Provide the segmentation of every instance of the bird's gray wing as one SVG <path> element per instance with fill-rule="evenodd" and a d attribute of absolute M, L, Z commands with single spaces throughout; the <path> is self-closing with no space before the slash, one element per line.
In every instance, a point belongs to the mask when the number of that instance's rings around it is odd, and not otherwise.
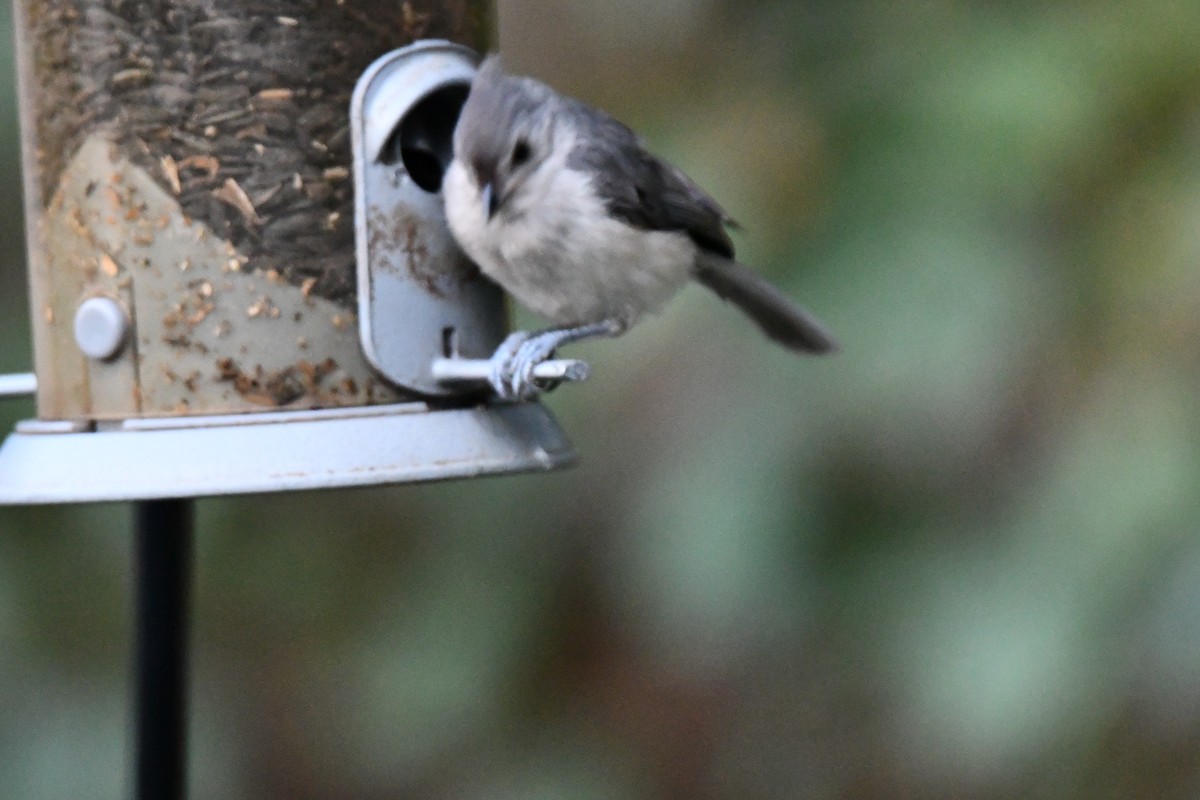
<path fill-rule="evenodd" d="M 566 110 L 577 117 L 577 130 L 586 131 L 576 142 L 568 160 L 568 167 L 591 174 L 594 189 L 614 216 L 642 229 L 686 232 L 702 249 L 727 258 L 733 258 L 734 248 L 725 226 L 736 224 L 717 203 L 678 168 L 648 152 L 637 135 L 617 120 L 591 107 L 573 103 Z"/>

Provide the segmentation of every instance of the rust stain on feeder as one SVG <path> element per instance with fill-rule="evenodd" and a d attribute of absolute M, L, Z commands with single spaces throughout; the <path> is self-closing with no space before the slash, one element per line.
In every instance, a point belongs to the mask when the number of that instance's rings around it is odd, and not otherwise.
<path fill-rule="evenodd" d="M 394 214 L 378 208 L 368 210 L 371 221 L 371 236 L 368 242 L 373 261 L 389 271 L 406 273 L 430 294 L 443 298 L 450 297 L 460 292 L 463 284 L 479 280 L 481 276 L 476 266 L 465 257 L 455 258 L 452 269 L 446 269 L 445 260 L 433 261 L 430 257 L 430 249 L 423 237 L 426 225 L 422 220 L 403 214 Z"/>

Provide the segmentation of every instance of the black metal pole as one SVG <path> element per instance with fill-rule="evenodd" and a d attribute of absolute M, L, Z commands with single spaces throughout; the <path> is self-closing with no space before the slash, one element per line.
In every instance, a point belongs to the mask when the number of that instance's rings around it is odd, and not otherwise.
<path fill-rule="evenodd" d="M 136 575 L 135 626 L 135 746 L 134 760 L 136 800 L 184 800 L 186 769 L 186 714 L 187 650 L 193 528 L 191 500 L 170 499 L 135 503 Z"/>

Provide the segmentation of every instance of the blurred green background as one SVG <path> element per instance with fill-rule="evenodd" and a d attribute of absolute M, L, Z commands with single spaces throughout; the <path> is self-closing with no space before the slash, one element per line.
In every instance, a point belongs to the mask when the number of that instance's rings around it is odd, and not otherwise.
<path fill-rule="evenodd" d="M 191 778 L 194 798 L 820 798 L 1180 798 L 1200 796 L 1200 312 L 1200 3 L 1184 1 L 833 0 L 502 0 L 499 36 L 510 65 L 611 110 L 699 180 L 744 224 L 739 252 L 828 321 L 845 344 L 838 358 L 801 361 L 770 345 L 730 308 L 695 288 L 621 340 L 577 347 L 595 366 L 593 381 L 548 398 L 584 459 L 567 473 L 398 488 L 199 502 Z M 0 510 L 0 794 L 13 800 L 128 796 L 130 509 L 120 505 Z M 0 29 L 0 168 L 11 188 L 0 196 L 0 371 L 27 370 L 31 362 L 23 265 L 9 21 Z M 30 403 L 0 405 L 3 431 L 33 411 Z"/>

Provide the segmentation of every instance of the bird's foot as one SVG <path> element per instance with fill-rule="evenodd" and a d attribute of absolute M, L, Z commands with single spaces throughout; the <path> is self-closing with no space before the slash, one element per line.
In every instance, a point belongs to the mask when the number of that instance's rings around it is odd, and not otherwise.
<path fill-rule="evenodd" d="M 570 328 L 557 328 L 533 333 L 521 331 L 511 333 L 497 349 L 491 359 L 489 382 L 499 398 L 508 401 L 526 401 L 535 399 L 540 393 L 554 388 L 561 381 L 540 379 L 533 375 L 536 367 L 554 356 L 559 346 L 595 336 L 615 335 L 623 329 L 617 322 L 605 321 L 600 323 Z"/>
<path fill-rule="evenodd" d="M 550 330 L 536 333 L 516 332 L 507 337 L 492 357 L 492 368 L 489 381 L 500 399 L 511 401 L 527 401 L 536 399 L 538 395 L 555 387 L 559 381 L 545 381 L 534 376 L 535 367 L 553 357 L 560 344 L 570 336 L 564 336 L 565 331 Z"/>
<path fill-rule="evenodd" d="M 517 371 L 517 354 L 522 346 L 531 336 L 530 332 L 524 331 L 517 331 L 510 334 L 496 350 L 490 360 L 491 364 L 488 380 L 493 390 L 501 400 L 516 400 L 525 398 L 518 397 L 514 390 L 513 385 Z"/>

